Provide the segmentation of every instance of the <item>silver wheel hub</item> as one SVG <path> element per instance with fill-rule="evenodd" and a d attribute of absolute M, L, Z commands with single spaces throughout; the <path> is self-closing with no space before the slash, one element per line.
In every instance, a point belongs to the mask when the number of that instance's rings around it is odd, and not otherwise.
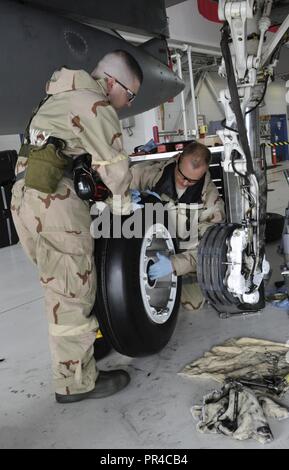
<path fill-rule="evenodd" d="M 177 290 L 177 276 L 173 273 L 154 281 L 149 280 L 148 270 L 151 265 L 158 261 L 157 254 L 158 253 L 168 256 L 175 254 L 175 249 L 173 241 L 169 232 L 163 224 L 154 224 L 146 232 L 143 240 L 140 257 L 140 268 L 139 272 L 140 278 L 141 293 L 145 309 L 148 316 L 154 323 L 160 324 L 164 324 L 170 317 L 174 308 Z"/>

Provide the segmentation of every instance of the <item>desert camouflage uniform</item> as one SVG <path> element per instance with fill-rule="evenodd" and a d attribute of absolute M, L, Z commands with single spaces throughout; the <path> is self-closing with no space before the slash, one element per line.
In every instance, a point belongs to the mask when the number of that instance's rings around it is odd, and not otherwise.
<path fill-rule="evenodd" d="M 98 373 L 93 355 L 93 346 L 98 325 L 95 315 L 90 315 L 94 304 L 96 291 L 96 273 L 94 259 L 94 242 L 90 234 L 90 226 L 91 222 L 89 204 L 79 199 L 75 193 L 72 180 L 64 176 L 54 194 L 47 194 L 24 186 L 24 179 L 20 179 L 14 186 L 11 206 L 17 231 L 24 250 L 38 268 L 41 283 L 44 288 L 46 309 L 49 323 L 49 333 L 55 391 L 61 394 L 69 394 L 87 392 L 94 388 Z M 84 71 L 63 70 L 55 72 L 47 86 L 47 93 L 51 96 L 38 111 L 30 125 L 31 144 L 42 145 L 49 136 L 59 137 L 67 142 L 66 154 L 75 156 L 87 152 L 92 155 L 92 163 L 112 193 L 120 195 L 122 204 L 113 209 L 118 212 L 129 213 L 131 204 L 127 189 L 130 182 L 130 175 L 127 156 L 123 150 L 120 126 L 115 110 L 109 103 L 107 97 L 106 80 L 95 81 Z M 15 173 L 20 173 L 26 168 L 27 159 L 19 156 Z"/>
<path fill-rule="evenodd" d="M 169 210 L 176 212 L 176 230 L 178 238 L 181 243 L 182 252 L 170 257 L 176 274 L 184 276 L 181 300 L 183 306 L 190 310 L 196 310 L 202 307 L 204 303 L 204 299 L 201 291 L 196 281 L 196 270 L 198 241 L 212 224 L 219 223 L 225 220 L 224 204 L 215 185 L 211 179 L 208 171 L 205 176 L 200 203 L 186 204 L 179 202 L 178 198 L 173 200 L 167 193 L 160 194 L 162 200 L 167 202 Z M 137 164 L 131 167 L 132 176 L 131 189 L 149 190 L 157 190 L 157 185 L 161 178 L 166 168 L 174 162 L 175 158 L 167 161 Z M 188 233 L 187 227 L 188 219 L 188 213 L 190 223 L 197 222 L 196 236 L 187 241 L 186 240 Z"/>

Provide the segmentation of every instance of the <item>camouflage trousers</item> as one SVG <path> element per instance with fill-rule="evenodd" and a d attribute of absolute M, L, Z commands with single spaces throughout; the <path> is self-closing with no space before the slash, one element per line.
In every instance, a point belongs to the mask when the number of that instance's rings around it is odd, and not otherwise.
<path fill-rule="evenodd" d="M 96 275 L 94 259 L 94 242 L 90 234 L 90 225 L 91 221 L 88 204 L 78 198 L 74 191 L 72 181 L 64 177 L 57 189 L 56 193 L 46 194 L 24 186 L 24 180 L 20 180 L 14 185 L 11 206 L 13 217 L 18 235 L 25 252 L 38 268 L 40 281 L 44 289 L 45 304 L 49 326 L 49 340 L 52 359 L 53 380 L 56 393 L 69 394 L 87 392 L 94 388 L 98 373 L 93 355 L 93 345 L 95 340 L 98 324 L 94 315 L 90 315 L 94 304 L 96 292 Z"/>
<path fill-rule="evenodd" d="M 187 275 L 183 276 L 182 286 L 181 299 L 181 303 L 184 309 L 192 311 L 200 310 L 203 306 L 205 302 L 202 292 L 198 284 L 196 279 L 196 275 L 192 274 Z"/>

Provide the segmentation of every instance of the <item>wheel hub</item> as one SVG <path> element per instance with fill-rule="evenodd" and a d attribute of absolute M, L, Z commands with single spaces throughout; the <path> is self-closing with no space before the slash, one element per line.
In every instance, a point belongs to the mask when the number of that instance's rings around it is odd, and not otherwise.
<path fill-rule="evenodd" d="M 157 254 L 158 253 L 168 256 L 175 254 L 174 244 L 170 234 L 163 224 L 155 224 L 148 229 L 145 234 L 141 250 L 140 259 L 140 268 L 139 272 L 140 278 L 141 293 L 145 309 L 148 316 L 153 323 L 163 324 L 169 319 L 174 307 L 177 290 L 177 276 L 173 273 L 159 279 L 153 281 L 149 279 L 148 272 L 151 265 L 158 261 Z"/>

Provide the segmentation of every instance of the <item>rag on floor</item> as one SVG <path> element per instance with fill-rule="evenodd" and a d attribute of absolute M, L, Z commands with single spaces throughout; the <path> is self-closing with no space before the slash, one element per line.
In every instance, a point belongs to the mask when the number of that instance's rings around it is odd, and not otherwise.
<path fill-rule="evenodd" d="M 280 343 L 267 340 L 243 337 L 245 338 L 234 338 L 227 340 L 224 344 L 213 347 L 211 351 L 207 352 L 200 358 L 187 365 L 181 370 L 179 374 L 189 377 L 198 377 L 211 378 L 221 383 L 230 378 L 235 378 L 246 377 L 251 379 L 255 379 L 266 376 L 272 375 L 274 357 L 277 363 L 276 374 L 285 377 L 289 372 L 289 365 L 286 359 L 286 355 L 289 350 L 289 344 Z"/>
<path fill-rule="evenodd" d="M 266 418 L 274 418 L 280 420 L 288 418 L 289 414 L 288 409 L 278 403 L 272 398 L 243 386 L 231 382 L 224 385 L 220 392 L 216 390 L 204 396 L 202 405 L 195 405 L 191 407 L 191 412 L 194 418 L 198 420 L 197 426 L 197 430 L 202 433 L 218 433 L 239 440 L 243 440 L 252 438 L 262 444 L 269 443 L 273 440 L 273 435 Z"/>
<path fill-rule="evenodd" d="M 219 433 L 240 440 L 252 438 L 261 443 L 267 443 L 273 441 L 273 436 L 266 418 L 286 419 L 289 415 L 288 410 L 273 399 L 272 395 L 267 396 L 266 392 L 239 384 L 238 379 L 242 378 L 260 380 L 266 377 L 271 376 L 283 378 L 288 377 L 289 371 L 289 365 L 285 358 L 289 347 L 285 344 L 261 339 L 249 338 L 231 338 L 221 345 L 214 347 L 197 360 L 185 366 L 180 374 L 189 377 L 197 377 L 210 378 L 224 384 L 220 391 L 216 390 L 204 396 L 202 405 L 192 405 L 191 411 L 194 417 L 199 420 L 197 427 L 198 431 L 203 432 Z M 284 392 L 289 386 L 288 381 L 284 381 Z"/>

